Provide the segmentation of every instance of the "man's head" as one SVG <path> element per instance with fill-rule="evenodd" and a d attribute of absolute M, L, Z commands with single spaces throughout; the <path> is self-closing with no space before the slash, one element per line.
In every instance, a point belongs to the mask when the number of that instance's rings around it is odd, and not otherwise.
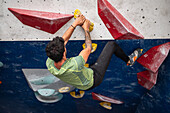
<path fill-rule="evenodd" d="M 58 36 L 55 38 L 47 44 L 46 49 L 46 53 L 48 57 L 56 62 L 56 63 L 62 60 L 63 58 L 63 57 L 65 50 L 64 41 L 62 37 L 58 37 Z"/>

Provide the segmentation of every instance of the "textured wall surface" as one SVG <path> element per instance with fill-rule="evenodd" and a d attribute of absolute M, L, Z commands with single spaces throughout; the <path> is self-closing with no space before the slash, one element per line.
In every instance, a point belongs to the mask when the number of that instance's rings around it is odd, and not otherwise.
<path fill-rule="evenodd" d="M 64 94 L 63 99 L 56 103 L 51 104 L 47 104 L 39 102 L 35 97 L 33 92 L 28 85 L 21 69 L 24 68 L 35 68 L 46 69 L 45 62 L 46 61 L 45 48 L 47 41 L 1 41 L 0 44 L 0 53 L 0 61 L 3 62 L 4 66 L 0 68 L 0 81 L 2 81 L 2 84 L 0 84 L 0 112 L 3 113 L 88 113 L 136 113 L 169 113 L 169 107 L 170 103 L 169 99 L 170 95 L 170 90 L 168 90 L 170 85 L 170 81 L 169 77 L 170 73 L 169 67 L 170 61 L 170 53 L 163 63 L 159 69 L 158 76 L 157 84 L 149 91 L 144 88 L 138 84 L 137 79 L 137 73 L 146 70 L 140 64 L 136 62 L 134 66 L 129 67 L 120 59 L 113 55 L 105 76 L 104 80 L 101 85 L 90 91 L 86 91 L 85 96 L 81 99 L 76 99 L 72 98 L 69 94 Z M 158 40 L 130 40 L 116 41 L 125 52 L 128 55 L 132 53 L 135 49 L 139 47 L 143 48 L 145 52 L 154 46 L 162 44 L 170 41 L 170 40 Z M 112 109 L 111 111 L 104 108 L 99 105 L 99 101 L 93 100 L 91 94 L 92 91 L 106 96 L 120 100 L 125 103 L 121 105 L 112 104 Z M 85 41 L 69 41 L 67 48 L 67 58 L 78 55 L 82 49 L 82 45 Z M 96 60 L 103 48 L 107 41 L 92 41 L 98 44 L 98 48 L 94 53 L 90 55 L 88 62 L 89 64 L 93 64 Z"/>
<path fill-rule="evenodd" d="M 49 40 L 57 35 L 62 36 L 63 34 L 72 23 L 74 19 L 71 20 L 57 32 L 54 35 L 38 30 L 22 24 L 12 13 L 8 11 L 8 8 L 17 8 L 34 10 L 60 13 L 69 14 L 73 14 L 75 9 L 80 9 L 83 14 L 95 24 L 93 32 L 91 34 L 93 39 L 100 40 L 113 39 L 112 37 L 103 23 L 97 13 L 97 0 L 11 0 L 0 0 L 0 23 L 1 21 L 0 28 L 0 39 L 4 41 L 5 40 Z M 152 39 L 159 38 L 170 38 L 170 9 L 169 11 L 170 1 L 168 0 L 131 0 L 108 0 L 134 27 L 146 38 Z M 73 34 L 71 40 L 84 40 L 84 35 L 83 30 L 78 26 Z"/>
<path fill-rule="evenodd" d="M 57 32 L 54 34 L 50 34 L 46 32 L 38 30 L 23 24 L 7 9 L 10 8 L 16 8 L 59 13 L 68 14 L 73 14 L 75 9 L 80 9 L 83 14 L 95 24 L 94 29 L 91 33 L 93 42 L 98 44 L 98 48 L 94 53 L 90 55 L 88 62 L 90 64 L 94 63 L 108 40 L 114 40 L 103 23 L 97 13 L 97 0 L 0 0 L 0 60 L 4 65 L 0 69 L 0 81 L 2 82 L 0 85 L 0 113 L 75 113 L 136 113 L 170 113 L 169 107 L 170 103 L 170 91 L 168 90 L 170 86 L 170 72 L 169 68 L 170 60 L 170 53 L 167 57 L 159 69 L 157 84 L 149 91 L 138 84 L 136 73 L 146 70 L 138 62 L 132 67 L 127 67 L 125 63 L 113 55 L 112 59 L 105 76 L 104 80 L 100 86 L 91 91 L 87 91 L 85 95 L 82 99 L 74 99 L 69 94 L 65 94 L 62 100 L 56 103 L 50 104 L 40 103 L 35 97 L 34 92 L 29 88 L 21 68 L 42 68 L 46 69 L 45 62 L 46 60 L 45 47 L 49 40 L 58 35 L 62 36 L 69 26 L 73 23 L 74 19 L 72 19 Z M 170 12 L 169 8 L 170 4 L 170 0 L 107 0 L 113 5 L 147 40 L 122 40 L 116 41 L 128 55 L 139 47 L 143 48 L 145 52 L 154 46 L 162 44 L 170 41 Z M 77 27 L 71 38 L 67 46 L 68 57 L 77 56 L 82 49 L 82 45 L 84 42 L 84 35 L 83 30 L 79 27 Z M 110 111 L 105 109 L 99 105 L 99 101 L 93 100 L 91 94 L 92 91 L 106 96 L 124 101 L 124 104 L 120 105 L 116 105 L 112 104 L 113 109 Z"/>

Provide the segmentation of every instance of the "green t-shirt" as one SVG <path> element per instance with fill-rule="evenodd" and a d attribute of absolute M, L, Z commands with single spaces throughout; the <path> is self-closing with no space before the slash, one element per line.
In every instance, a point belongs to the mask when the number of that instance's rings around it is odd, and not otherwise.
<path fill-rule="evenodd" d="M 58 78 L 63 81 L 79 89 L 84 90 L 88 89 L 93 86 L 93 70 L 90 68 L 85 67 L 84 64 L 85 66 L 85 61 L 83 57 L 81 56 L 75 56 L 77 57 L 73 57 L 66 60 L 63 64 L 60 69 L 57 69 L 54 65 L 54 61 L 52 59 L 48 58 L 46 62 L 46 65 L 48 69 L 50 72 L 51 73 Z"/>

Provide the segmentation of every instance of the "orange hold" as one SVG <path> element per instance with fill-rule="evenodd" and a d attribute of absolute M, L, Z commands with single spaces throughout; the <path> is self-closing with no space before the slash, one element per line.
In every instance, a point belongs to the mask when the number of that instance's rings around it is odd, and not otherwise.
<path fill-rule="evenodd" d="M 0 84 L 2 84 L 2 81 L 0 81 Z"/>

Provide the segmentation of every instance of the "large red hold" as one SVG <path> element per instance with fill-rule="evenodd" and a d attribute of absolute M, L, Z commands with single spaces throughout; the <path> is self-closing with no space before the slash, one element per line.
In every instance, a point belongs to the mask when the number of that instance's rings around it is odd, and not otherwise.
<path fill-rule="evenodd" d="M 169 52 L 170 46 L 170 42 L 166 42 L 168 43 L 163 44 L 153 47 L 150 49 L 139 58 L 138 58 L 137 62 L 139 63 L 149 70 L 155 73 L 156 73 L 158 69 L 163 62 L 167 56 Z"/>
<path fill-rule="evenodd" d="M 142 86 L 149 90 L 156 84 L 157 79 L 158 71 L 155 73 L 154 73 L 150 71 L 147 70 L 142 72 L 137 73 L 138 83 Z"/>
<path fill-rule="evenodd" d="M 49 33 L 54 34 L 56 32 L 64 25 L 74 16 L 70 14 L 64 14 L 48 12 L 37 11 L 21 9 L 12 8 L 8 8 L 23 24 L 33 27 L 37 29 L 45 31 Z"/>
<path fill-rule="evenodd" d="M 123 102 L 115 99 L 104 96 L 96 93 L 92 92 L 92 96 L 94 100 L 97 100 L 111 103 L 118 104 L 122 104 Z"/>
<path fill-rule="evenodd" d="M 129 23 L 115 8 L 106 0 L 98 0 L 98 13 L 100 17 L 109 31 L 113 37 L 113 38 L 118 40 L 129 39 L 143 39 L 144 37 Z"/>

